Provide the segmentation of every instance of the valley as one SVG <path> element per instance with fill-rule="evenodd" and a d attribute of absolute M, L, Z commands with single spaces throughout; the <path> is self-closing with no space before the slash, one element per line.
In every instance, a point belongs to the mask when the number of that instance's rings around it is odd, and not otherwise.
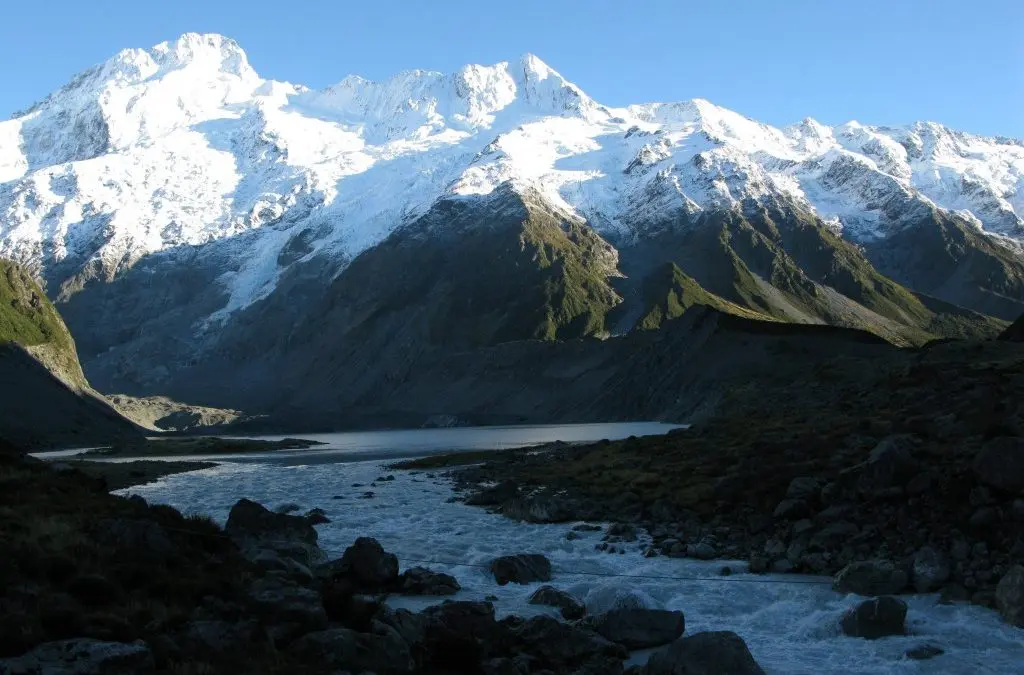
<path fill-rule="evenodd" d="M 1024 658 L 1024 140 L 976 135 L 925 120 L 894 126 L 804 121 L 773 127 L 703 99 L 606 106 L 532 54 L 446 73 L 411 69 L 374 82 L 353 74 L 323 89 L 263 77 L 237 42 L 221 35 L 189 33 L 155 46 L 122 50 L 0 124 L 0 531 L 8 553 L 0 562 L 0 672 L 131 673 L 382 673 L 578 674 L 1011 673 Z"/>

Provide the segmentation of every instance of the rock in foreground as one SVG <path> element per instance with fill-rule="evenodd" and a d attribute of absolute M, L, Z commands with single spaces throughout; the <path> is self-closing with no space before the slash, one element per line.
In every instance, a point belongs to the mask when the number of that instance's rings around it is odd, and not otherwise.
<path fill-rule="evenodd" d="M 683 612 L 654 609 L 616 609 L 593 618 L 593 626 L 597 633 L 607 639 L 631 650 L 649 648 L 667 644 L 683 635 L 685 627 Z"/>
<path fill-rule="evenodd" d="M 995 600 L 1000 613 L 1007 622 L 1018 627 L 1024 627 L 1024 566 L 1018 564 L 1011 568 L 1000 581 L 997 587 Z"/>
<path fill-rule="evenodd" d="M 559 609 L 563 617 L 567 620 L 576 620 L 584 617 L 586 613 L 586 607 L 574 597 L 567 592 L 557 589 L 552 586 L 546 585 L 538 589 L 529 597 L 529 603 L 535 605 L 551 606 Z"/>
<path fill-rule="evenodd" d="M 835 577 L 833 586 L 836 591 L 842 593 L 852 593 L 865 596 L 872 596 L 889 595 L 899 593 L 907 586 L 908 577 L 907 573 L 886 560 L 872 560 L 853 563 L 841 570 Z"/>
<path fill-rule="evenodd" d="M 766 675 L 750 653 L 744 641 L 736 633 L 725 631 L 718 632 L 704 632 L 678 639 L 668 647 L 652 654 L 647 663 L 646 675 Z"/>
<path fill-rule="evenodd" d="M 133 675 L 152 672 L 154 668 L 153 657 L 147 645 L 141 641 L 129 644 L 82 638 L 42 644 L 21 657 L 0 660 L 0 673 L 15 675 L 42 673 L 49 675 Z"/>
<path fill-rule="evenodd" d="M 849 610 L 841 619 L 841 628 L 844 634 L 853 637 L 872 639 L 894 635 L 903 635 L 905 631 L 905 620 L 907 612 L 907 604 L 896 598 L 885 596 L 866 601 Z"/>
<path fill-rule="evenodd" d="M 246 557 L 252 559 L 259 555 L 262 550 L 271 550 L 281 556 L 293 559 L 305 566 L 309 567 L 324 560 L 326 556 L 318 545 L 318 533 L 304 517 L 272 512 L 256 502 L 242 498 L 231 508 L 224 532 L 233 539 Z"/>
<path fill-rule="evenodd" d="M 552 577 L 550 561 L 544 556 L 539 554 L 521 554 L 517 555 L 505 556 L 494 559 L 490 566 L 491 571 L 499 585 L 505 585 L 509 583 L 525 584 L 538 581 L 545 582 L 550 581 Z"/>

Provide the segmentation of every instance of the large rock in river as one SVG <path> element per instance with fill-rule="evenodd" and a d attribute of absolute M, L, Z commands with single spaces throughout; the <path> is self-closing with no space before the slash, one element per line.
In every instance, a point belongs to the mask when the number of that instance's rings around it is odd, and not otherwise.
<path fill-rule="evenodd" d="M 525 584 L 538 581 L 545 582 L 552 578 L 550 561 L 544 556 L 539 554 L 520 554 L 498 557 L 491 562 L 490 568 L 498 585 L 505 585 L 509 583 Z"/>
<path fill-rule="evenodd" d="M 996 605 L 1002 617 L 1010 624 L 1020 627 L 1024 627 L 1024 566 L 1018 564 L 1010 568 L 1000 581 L 996 590 Z"/>
<path fill-rule="evenodd" d="M 705 632 L 677 639 L 665 649 L 656 652 L 649 658 L 645 673 L 649 675 L 766 675 L 754 659 L 742 638 L 732 632 L 722 631 L 720 632 Z"/>
<path fill-rule="evenodd" d="M 595 617 L 589 622 L 597 633 L 607 639 L 631 650 L 649 648 L 667 644 L 683 635 L 685 627 L 683 612 L 658 609 L 616 609 Z"/>
<path fill-rule="evenodd" d="M 859 595 L 870 596 L 889 595 L 899 593 L 908 585 L 908 574 L 888 560 L 870 560 L 852 563 L 841 570 L 834 578 L 833 587 L 836 591 L 843 593 L 854 593 Z"/>
<path fill-rule="evenodd" d="M 545 585 L 536 590 L 529 598 L 529 603 L 533 605 L 551 606 L 559 609 L 562 616 L 568 620 L 577 620 L 586 615 L 586 607 L 572 595 L 549 585 Z"/>
<path fill-rule="evenodd" d="M 281 556 L 292 558 L 308 568 L 326 559 L 325 553 L 318 546 L 318 536 L 314 527 L 303 517 L 272 512 L 256 502 L 242 498 L 231 508 L 224 532 L 233 539 L 246 557 L 255 558 L 263 550 L 271 550 Z"/>
<path fill-rule="evenodd" d="M 842 618 L 840 623 L 843 633 L 850 636 L 871 639 L 895 635 L 903 635 L 905 631 L 905 620 L 907 612 L 907 605 L 903 601 L 893 597 L 885 596 L 863 602 L 848 611 Z"/>
<path fill-rule="evenodd" d="M 373 589 L 384 589 L 394 586 L 398 581 L 399 562 L 396 555 L 386 552 L 377 540 L 367 537 L 359 537 L 343 554 L 338 568 L 349 576 L 358 584 L 363 587 Z"/>
<path fill-rule="evenodd" d="M 458 592 L 461 588 L 457 580 L 451 575 L 435 572 L 422 567 L 414 567 L 405 571 L 398 579 L 398 587 L 400 592 L 407 595 L 422 595 L 437 596 L 452 595 Z"/>

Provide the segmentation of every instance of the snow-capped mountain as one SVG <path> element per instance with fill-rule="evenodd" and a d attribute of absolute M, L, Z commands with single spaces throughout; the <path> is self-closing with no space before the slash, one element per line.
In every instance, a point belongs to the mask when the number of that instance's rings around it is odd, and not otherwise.
<path fill-rule="evenodd" d="M 80 75 L 39 103 L 0 124 L 0 254 L 34 270 L 68 317 L 89 375 L 101 386 L 162 381 L 228 339 L 252 342 L 254 327 L 282 354 L 294 339 L 288 330 L 328 293 L 332 309 L 350 295 L 346 326 L 355 322 L 362 297 L 354 288 L 375 285 L 370 263 L 393 272 L 413 241 L 446 241 L 448 250 L 430 250 L 440 261 L 454 248 L 500 258 L 513 249 L 527 250 L 542 270 L 563 269 L 567 299 L 526 335 L 556 336 L 571 323 L 575 335 L 630 330 L 651 290 L 643 279 L 666 261 L 732 303 L 785 320 L 880 326 L 879 333 L 907 339 L 906 324 L 935 334 L 934 307 L 891 303 L 864 290 L 890 285 L 871 265 L 913 289 L 1006 319 L 1024 306 L 1024 142 L 961 133 L 927 121 L 904 127 L 875 127 L 852 122 L 833 128 L 811 120 L 777 129 L 701 100 L 613 107 L 600 104 L 532 54 L 490 66 L 469 65 L 452 74 L 411 70 L 377 83 L 351 75 L 323 91 L 260 78 L 237 43 L 222 36 L 189 34 L 148 50 L 128 49 Z M 491 324 L 473 324 L 484 342 L 519 335 Z M 503 228 L 511 233 L 500 251 L 473 238 Z M 699 251 L 730 242 L 714 270 Z M 276 332 L 264 335 L 267 308 L 274 308 Z M 392 308 L 397 301 L 393 284 L 378 287 Z M 604 320 L 619 305 L 632 307 L 623 318 Z M 808 259 L 810 249 L 830 251 L 828 260 Z M 685 288 L 687 281 L 660 273 L 655 277 Z M 479 289 L 478 279 L 464 278 L 465 288 Z M 797 243 L 813 229 L 815 244 Z M 568 267 L 552 267 L 551 254 Z"/>
<path fill-rule="evenodd" d="M 236 42 L 220 36 L 188 34 L 148 50 L 129 49 L 78 76 L 64 88 L 0 126 L 0 254 L 37 268 L 50 283 L 60 283 L 92 261 L 108 278 L 154 252 L 265 229 L 265 237 L 247 243 L 247 265 L 226 282 L 231 290 L 225 312 L 242 307 L 271 290 L 279 273 L 275 262 L 292 226 L 313 220 L 330 223 L 307 256 L 323 250 L 349 260 L 447 195 L 485 195 L 506 181 L 534 187 L 611 235 L 635 234 L 676 211 L 697 212 L 780 194 L 804 204 L 855 242 L 886 237 L 913 215 L 936 206 L 963 214 L 984 231 L 1018 240 L 1024 236 L 1024 143 L 969 135 L 927 122 L 893 128 L 850 123 L 832 128 L 810 120 L 780 130 L 701 100 L 614 108 L 602 106 L 533 55 L 491 66 L 468 66 L 453 74 L 411 70 L 379 83 L 352 76 L 321 92 L 259 77 Z"/>

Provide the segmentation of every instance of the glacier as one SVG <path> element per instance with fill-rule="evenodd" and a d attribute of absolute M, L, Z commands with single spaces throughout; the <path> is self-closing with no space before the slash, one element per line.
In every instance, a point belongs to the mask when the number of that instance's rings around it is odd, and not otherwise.
<path fill-rule="evenodd" d="M 555 205 L 582 217 L 613 242 L 640 238 L 670 217 L 783 196 L 813 211 L 844 237 L 858 243 L 885 240 L 916 214 L 935 208 L 953 211 L 1005 245 L 1019 250 L 1024 240 L 1024 141 L 968 135 L 929 121 L 891 128 L 850 122 L 833 128 L 808 119 L 784 129 L 762 124 L 703 100 L 610 107 L 599 103 L 532 54 L 490 66 L 469 65 L 452 74 L 418 70 L 400 73 L 379 83 L 351 75 L 323 91 L 260 77 L 251 67 L 244 51 L 228 37 L 190 33 L 148 49 L 128 49 L 75 77 L 68 85 L 0 125 L 0 255 L 28 265 L 47 285 L 50 295 L 72 294 L 83 271 L 108 282 L 150 254 L 189 255 L 192 248 L 219 241 L 239 264 L 219 277 L 228 298 L 209 320 L 223 319 L 272 292 L 285 265 L 328 255 L 337 269 L 427 211 L 436 201 L 489 194 L 503 184 L 536 190 Z M 311 233 L 298 256 L 284 251 L 299 228 Z"/>

